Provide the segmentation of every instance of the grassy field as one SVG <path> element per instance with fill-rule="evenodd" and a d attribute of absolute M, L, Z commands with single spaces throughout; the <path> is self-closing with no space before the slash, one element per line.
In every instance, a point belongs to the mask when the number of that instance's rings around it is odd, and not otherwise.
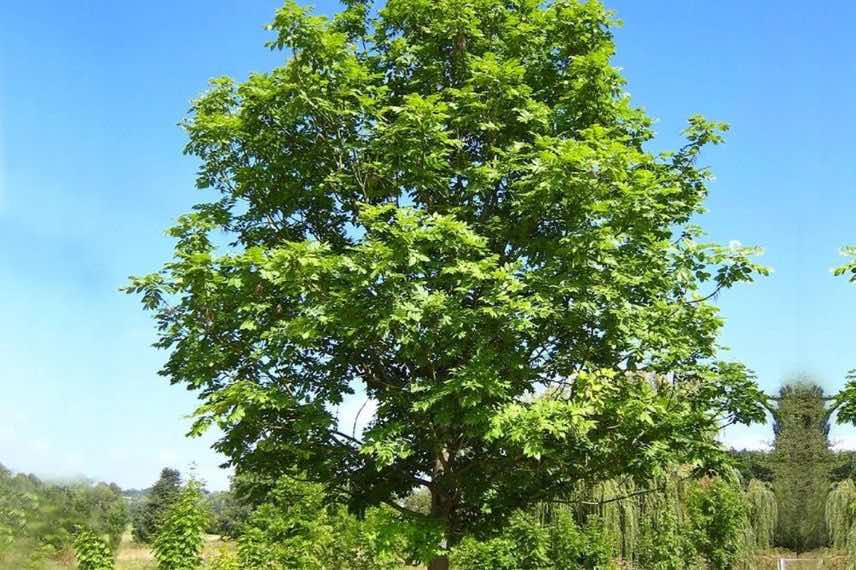
<path fill-rule="evenodd" d="M 135 543 L 131 538 L 130 533 L 127 533 L 123 538 L 117 557 L 117 570 L 156 570 L 156 565 L 151 550 L 146 546 Z M 206 544 L 203 556 L 207 558 L 214 555 L 218 550 L 224 546 L 223 542 L 219 537 L 212 535 L 206 536 Z"/>
<path fill-rule="evenodd" d="M 129 532 L 123 538 L 117 557 L 116 570 L 156 570 L 157 566 L 150 548 L 136 543 L 131 539 Z M 70 551 L 56 559 L 47 558 L 37 561 L 28 561 L 23 555 L 19 558 L 11 557 L 6 563 L 0 562 L 0 570 L 66 570 L 77 567 L 72 553 Z M 212 556 L 224 546 L 224 542 L 217 536 L 209 535 L 206 539 L 206 543 L 203 556 L 207 558 Z"/>

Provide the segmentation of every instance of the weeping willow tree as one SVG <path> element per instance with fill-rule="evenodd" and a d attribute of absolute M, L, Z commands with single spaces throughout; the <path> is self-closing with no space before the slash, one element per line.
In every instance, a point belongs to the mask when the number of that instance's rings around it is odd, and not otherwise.
<path fill-rule="evenodd" d="M 848 538 L 854 522 L 854 505 L 856 505 L 856 486 L 851 479 L 846 479 L 834 485 L 829 493 L 825 505 L 825 521 L 831 547 L 838 549 L 844 549 L 848 547 Z"/>
<path fill-rule="evenodd" d="M 847 563 L 847 570 L 856 570 L 856 524 L 853 524 L 848 532 L 846 545 Z"/>
<path fill-rule="evenodd" d="M 604 530 L 614 547 L 616 556 L 626 560 L 632 560 L 638 539 L 641 515 L 640 500 L 636 495 L 641 489 L 631 481 L 621 481 L 609 480 L 597 484 L 587 491 L 582 491 L 596 504 L 587 506 L 588 515 L 596 514 L 602 522 Z"/>
<path fill-rule="evenodd" d="M 670 476 L 644 484 L 639 484 L 629 479 L 623 480 L 608 480 L 591 483 L 579 483 L 567 503 L 542 505 L 542 519 L 550 519 L 558 509 L 567 509 L 571 511 L 575 519 L 582 524 L 589 524 L 596 521 L 608 542 L 612 547 L 614 556 L 630 563 L 638 563 L 641 537 L 642 532 L 655 512 L 662 510 L 681 512 L 681 495 L 678 491 L 679 479 Z"/>
<path fill-rule="evenodd" d="M 778 507 L 776 497 L 769 483 L 753 479 L 748 483 L 745 495 L 748 507 L 750 523 L 754 532 L 754 538 L 757 548 L 768 549 L 774 545 L 776 528 L 778 523 Z"/>
<path fill-rule="evenodd" d="M 748 569 L 753 568 L 753 556 L 759 545 L 752 517 L 758 518 L 767 538 L 762 541 L 766 548 L 775 527 L 776 506 L 772 492 L 762 483 L 760 489 L 753 488 L 758 506 L 766 505 L 767 510 L 753 509 L 748 492 L 744 493 L 737 473 L 727 472 L 720 477 L 705 483 L 691 478 L 687 470 L 680 470 L 656 480 L 640 483 L 629 480 L 610 480 L 587 485 L 578 485 L 569 504 L 558 507 L 571 509 L 577 521 L 583 525 L 596 520 L 612 547 L 614 556 L 634 568 L 677 569 L 702 568 L 710 565 L 710 561 L 705 561 L 698 544 L 707 532 L 703 527 L 707 523 L 690 514 L 687 509 L 689 496 L 711 487 L 711 481 L 723 482 L 745 513 L 733 526 L 725 547 L 735 553 L 736 562 L 730 567 Z M 713 512 L 719 508 L 719 501 L 714 499 Z M 554 505 L 544 508 L 558 508 Z"/>

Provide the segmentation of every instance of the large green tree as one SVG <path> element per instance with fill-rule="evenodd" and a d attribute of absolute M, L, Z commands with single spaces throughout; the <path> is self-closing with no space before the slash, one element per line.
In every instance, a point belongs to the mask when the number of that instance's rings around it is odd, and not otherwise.
<path fill-rule="evenodd" d="M 270 46 L 286 54 L 282 66 L 239 83 L 220 77 L 195 103 L 185 124 L 190 140 L 186 151 L 200 159 L 198 185 L 212 194 L 169 232 L 177 241 L 174 258 L 158 272 L 133 279 L 129 287 L 157 317 L 161 347 L 170 351 L 162 374 L 200 394 L 196 433 L 215 423 L 224 433 L 217 446 L 239 470 L 270 480 L 290 469 L 339 489 L 357 511 L 380 501 L 393 504 L 419 486 L 431 491 L 433 517 L 442 523 L 451 545 L 470 532 L 486 532 L 518 506 L 563 494 L 578 481 L 624 475 L 647 477 L 676 462 L 709 467 L 722 457 L 713 435 L 721 424 L 761 419 L 760 394 L 743 365 L 717 361 L 717 338 L 722 322 L 711 297 L 762 270 L 750 258 L 753 248 L 705 243 L 693 220 L 703 209 L 709 172 L 697 163 L 704 145 L 720 142 L 723 126 L 692 116 L 683 147 L 672 153 L 651 153 L 652 120 L 629 102 L 620 73 L 613 65 L 612 15 L 598 2 L 519 0 L 389 0 L 383 7 L 347 0 L 344 11 L 328 20 L 290 2 L 276 13 Z M 336 411 L 347 398 L 374 400 L 377 409 L 364 431 L 340 427 Z"/>

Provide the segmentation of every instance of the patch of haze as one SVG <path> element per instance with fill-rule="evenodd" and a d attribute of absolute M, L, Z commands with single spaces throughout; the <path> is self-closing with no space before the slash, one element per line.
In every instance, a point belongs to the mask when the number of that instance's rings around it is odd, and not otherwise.
<path fill-rule="evenodd" d="M 737 450 L 770 450 L 772 439 L 772 430 L 770 424 L 764 425 L 756 424 L 751 426 L 735 425 L 729 426 L 721 430 L 718 438 L 721 443 L 727 447 Z"/>

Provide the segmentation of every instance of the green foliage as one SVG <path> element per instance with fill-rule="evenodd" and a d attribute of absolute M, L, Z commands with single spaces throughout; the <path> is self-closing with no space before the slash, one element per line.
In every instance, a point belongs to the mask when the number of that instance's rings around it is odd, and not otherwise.
<path fill-rule="evenodd" d="M 519 568 L 518 563 L 520 556 L 517 545 L 507 538 L 500 537 L 482 541 L 468 536 L 457 546 L 451 552 L 451 562 L 454 567 L 463 570 L 515 570 Z"/>
<path fill-rule="evenodd" d="M 104 539 L 112 551 L 116 548 L 128 523 L 127 509 L 118 486 L 100 483 L 74 482 L 61 485 L 44 483 L 32 475 L 14 474 L 5 468 L 0 470 L 0 567 L 24 568 L 31 562 L 37 567 L 48 563 L 48 559 L 70 553 L 75 535 L 80 528 L 87 528 Z"/>
<path fill-rule="evenodd" d="M 736 471 L 727 468 L 716 478 L 695 479 L 692 469 L 686 467 L 646 482 L 609 481 L 578 489 L 569 499 L 575 505 L 576 520 L 599 521 L 601 534 L 612 547 L 608 557 L 618 558 L 627 565 L 645 570 L 750 567 L 758 546 L 750 517 L 752 506 L 751 498 L 741 488 Z M 766 499 L 775 503 L 771 492 L 767 488 Z M 768 528 L 774 528 L 775 522 L 767 522 Z M 583 528 L 593 527 L 589 522 Z"/>
<path fill-rule="evenodd" d="M 768 451 L 758 450 L 731 450 L 730 454 L 733 460 L 734 467 L 738 470 L 743 481 L 750 481 L 755 480 L 770 483 L 773 479 L 773 473 L 770 454 Z"/>
<path fill-rule="evenodd" d="M 646 570 L 681 570 L 692 567 L 695 560 L 695 552 L 691 541 L 691 537 L 686 528 L 679 519 L 679 513 L 671 501 L 663 500 L 657 508 L 648 510 L 642 521 L 639 539 L 637 560 L 640 567 Z"/>
<path fill-rule="evenodd" d="M 238 538 L 241 528 L 248 518 L 252 510 L 251 504 L 240 499 L 233 489 L 228 491 L 214 492 L 206 495 L 205 499 L 206 507 L 211 516 L 207 530 L 209 534 L 219 535 L 223 537 Z"/>
<path fill-rule="evenodd" d="M 450 561 L 456 570 L 549 570 L 561 568 L 580 568 L 595 569 L 610 567 L 612 546 L 605 540 L 602 526 L 596 522 L 581 530 L 568 509 L 551 510 L 547 520 L 539 520 L 536 516 L 519 512 L 512 516 L 508 524 L 499 535 L 484 540 L 468 537 L 450 551 Z"/>
<path fill-rule="evenodd" d="M 753 479 L 748 483 L 746 491 L 746 498 L 748 505 L 748 511 L 749 521 L 752 526 L 757 547 L 761 549 L 768 549 L 774 546 L 775 536 L 778 523 L 778 508 L 777 499 L 771 488 L 770 484 Z"/>
<path fill-rule="evenodd" d="M 236 550 L 228 545 L 223 545 L 211 559 L 206 562 L 205 570 L 241 570 L 240 562 L 238 554 Z M 262 568 L 262 566 L 246 566 L 243 568 Z"/>
<path fill-rule="evenodd" d="M 147 494 L 145 502 L 135 514 L 133 522 L 133 534 L 135 541 L 150 544 L 158 534 L 163 518 L 177 500 L 181 492 L 181 476 L 179 471 L 171 468 L 163 468 L 159 478 L 152 487 Z"/>
<path fill-rule="evenodd" d="M 339 507 L 337 515 L 337 526 L 341 541 L 345 540 L 346 560 L 350 560 L 350 566 L 346 561 L 341 565 L 343 569 L 364 570 L 399 570 L 405 565 L 412 563 L 420 563 L 431 559 L 435 555 L 440 538 L 439 530 L 430 521 L 404 520 L 399 513 L 385 507 L 369 508 L 361 520 L 349 515 L 344 508 Z"/>
<path fill-rule="evenodd" d="M 856 480 L 856 451 L 850 450 L 838 450 L 833 453 L 833 466 L 830 473 L 830 477 L 831 481 L 836 482 L 842 481 L 846 479 Z"/>
<path fill-rule="evenodd" d="M 183 489 L 162 520 L 153 544 L 153 551 L 160 570 L 194 570 L 200 568 L 202 548 L 204 543 L 204 531 L 209 519 L 209 514 L 205 509 L 199 485 L 192 480 Z"/>
<path fill-rule="evenodd" d="M 390 0 L 377 12 L 356 1 L 334 19 L 320 17 L 290 1 L 275 14 L 271 46 L 290 54 L 284 66 L 239 83 L 221 77 L 193 104 L 187 152 L 201 159 L 196 185 L 215 193 L 169 231 L 176 240 L 174 258 L 156 273 L 132 279 L 129 287 L 158 320 L 159 346 L 170 351 L 163 375 L 200 392 L 203 400 L 193 434 L 217 424 L 224 434 L 217 446 L 241 472 L 257 473 L 264 494 L 284 472 L 303 472 L 311 480 L 342 488 L 354 512 L 405 496 L 418 486 L 431 487 L 432 516 L 444 524 L 450 545 L 465 535 L 498 528 L 511 513 L 564 493 L 582 480 L 604 480 L 627 475 L 646 481 L 679 464 L 716 468 L 725 456 L 714 440 L 720 424 L 763 420 L 762 396 L 745 366 L 717 361 L 717 338 L 723 322 L 711 300 L 718 292 L 767 271 L 751 260 L 757 248 L 705 243 L 702 231 L 689 222 L 704 210 L 709 172 L 696 164 L 704 146 L 721 142 L 724 126 L 693 115 L 678 151 L 652 155 L 652 121 L 629 102 L 619 70 L 611 65 L 613 16 L 597 1 Z M 339 432 L 337 408 L 355 392 L 375 400 L 377 413 L 362 434 Z M 295 556 L 318 557 L 331 539 L 319 529 L 318 542 Z"/>
<path fill-rule="evenodd" d="M 734 567 L 741 557 L 747 555 L 746 532 L 749 524 L 746 505 L 739 487 L 720 478 L 710 480 L 703 480 L 692 489 L 687 500 L 687 512 L 693 544 L 698 552 L 714 570 L 726 570 Z"/>
<path fill-rule="evenodd" d="M 846 479 L 833 486 L 827 497 L 825 505 L 825 515 L 826 527 L 830 542 L 830 546 L 837 549 L 846 549 L 848 541 L 848 535 L 856 519 L 856 486 L 851 479 Z"/>
<path fill-rule="evenodd" d="M 420 562 L 433 557 L 439 538 L 435 525 L 404 519 L 397 513 L 387 508 L 373 508 L 368 510 L 362 520 L 352 516 L 340 505 L 331 504 L 322 486 L 296 477 L 283 477 L 274 488 L 266 502 L 257 508 L 250 517 L 239 540 L 239 556 L 242 568 L 260 568 L 314 570 L 398 570 L 410 562 Z"/>
<path fill-rule="evenodd" d="M 848 570 L 853 570 L 856 566 L 856 526 L 852 524 L 847 536 L 846 552 L 847 554 L 847 566 Z"/>
<path fill-rule="evenodd" d="M 834 269 L 834 275 L 839 276 L 844 275 L 848 275 L 851 282 L 856 284 L 856 245 L 849 245 L 841 248 L 841 253 L 843 256 L 851 258 L 848 262 Z M 851 419 L 847 419 L 848 423 L 853 421 Z M 853 401 L 849 396 L 847 400 Z"/>
<path fill-rule="evenodd" d="M 84 529 L 77 534 L 74 540 L 74 547 L 76 559 L 80 570 L 113 570 L 115 566 L 114 561 L 113 553 L 107 543 L 100 537 L 90 530 Z"/>
<path fill-rule="evenodd" d="M 240 543 L 241 566 L 249 568 L 291 568 L 303 570 L 327 570 L 336 558 L 337 535 L 334 523 L 326 508 L 326 497 L 322 486 L 300 481 L 294 478 L 284 478 L 275 488 L 268 502 L 256 509 L 248 521 Z"/>
<path fill-rule="evenodd" d="M 835 409 L 837 409 L 837 423 L 848 423 L 856 425 L 856 370 L 850 370 L 847 376 L 847 382 L 844 387 L 835 395 Z M 856 260 L 847 267 L 856 268 Z M 856 248 L 849 248 L 851 252 L 856 252 Z"/>

